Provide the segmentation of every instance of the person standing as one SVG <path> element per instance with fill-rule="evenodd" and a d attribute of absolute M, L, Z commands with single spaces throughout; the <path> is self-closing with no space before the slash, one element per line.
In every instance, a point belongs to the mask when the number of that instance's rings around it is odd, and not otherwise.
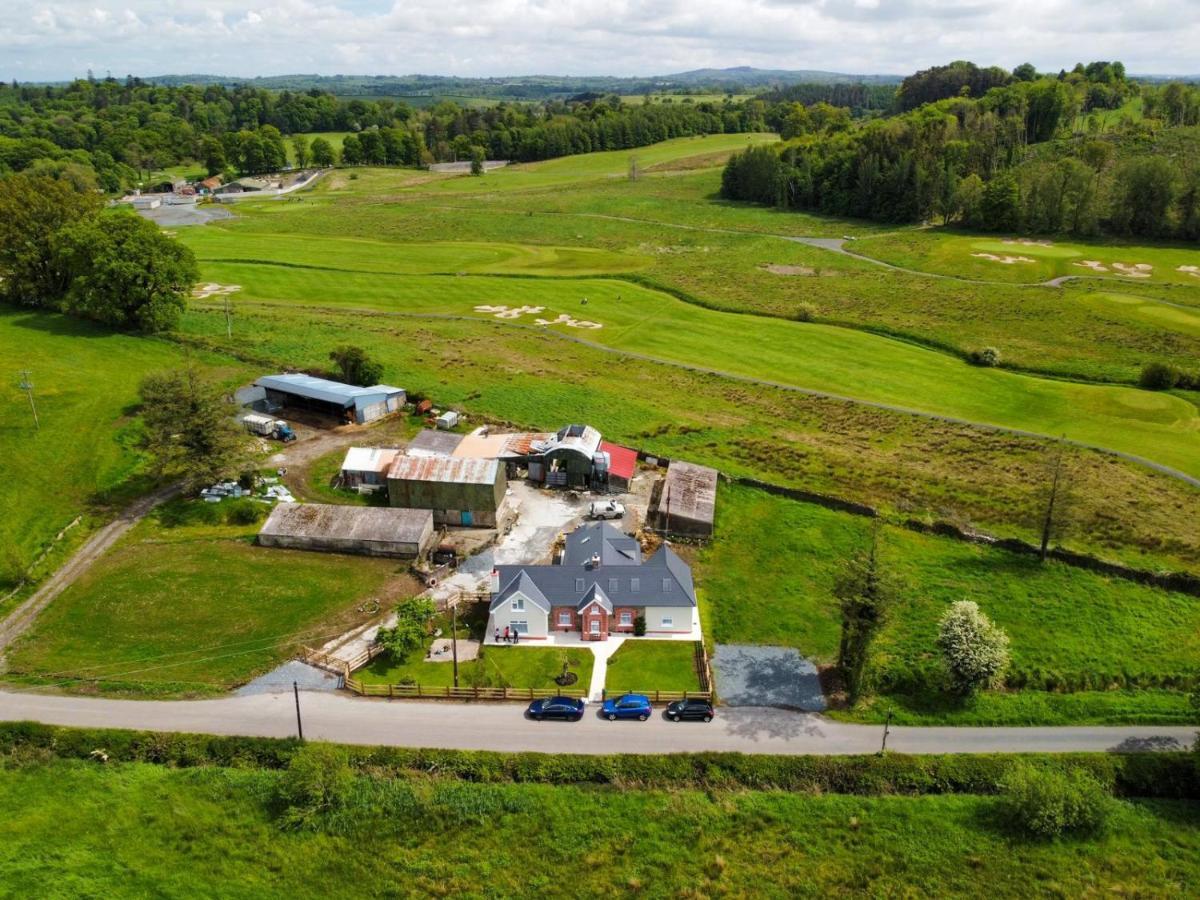
<path fill-rule="evenodd" d="M 509 644 L 510 640 L 510 631 L 509 626 L 506 626 L 504 630 L 504 642 Z"/>

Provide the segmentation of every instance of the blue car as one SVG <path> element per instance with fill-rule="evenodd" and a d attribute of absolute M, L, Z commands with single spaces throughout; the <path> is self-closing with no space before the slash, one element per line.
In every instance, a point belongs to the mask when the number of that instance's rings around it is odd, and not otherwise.
<path fill-rule="evenodd" d="M 640 721 L 645 721 L 650 717 L 652 710 L 651 704 L 647 696 L 636 694 L 626 694 L 617 698 L 605 700 L 602 707 L 602 713 L 610 722 L 619 719 L 636 719 Z"/>
<path fill-rule="evenodd" d="M 583 716 L 586 703 L 581 699 L 558 696 L 535 700 L 528 705 L 527 712 L 530 718 L 538 721 L 555 718 L 571 721 L 579 721 Z"/>

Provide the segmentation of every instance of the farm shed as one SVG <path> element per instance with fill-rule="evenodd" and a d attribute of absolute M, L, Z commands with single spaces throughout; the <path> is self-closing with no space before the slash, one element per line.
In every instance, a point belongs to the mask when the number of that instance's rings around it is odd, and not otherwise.
<path fill-rule="evenodd" d="M 375 487 L 386 487 L 387 471 L 400 451 L 393 448 L 376 448 L 350 447 L 340 469 L 341 486 L 347 488 L 358 488 L 362 486 Z"/>
<path fill-rule="evenodd" d="M 587 488 L 591 485 L 602 436 L 596 429 L 585 425 L 567 425 L 547 440 L 533 442 L 531 448 L 534 457 L 529 464 L 529 480 L 552 486 Z"/>
<path fill-rule="evenodd" d="M 605 441 L 600 442 L 600 452 L 606 455 L 605 464 L 607 468 L 607 482 L 610 489 L 618 491 L 624 491 L 628 489 L 637 467 L 637 451 Z"/>
<path fill-rule="evenodd" d="M 416 434 L 409 443 L 406 451 L 408 456 L 452 456 L 463 439 L 463 435 L 440 431 L 424 429 Z"/>
<path fill-rule="evenodd" d="M 394 507 L 432 510 L 435 523 L 441 525 L 492 527 L 497 525 L 497 514 L 507 491 L 505 468 L 495 460 L 397 456 L 387 476 L 389 502 Z"/>
<path fill-rule="evenodd" d="M 665 479 L 655 490 L 650 511 L 649 522 L 657 531 L 687 537 L 709 537 L 713 533 L 718 473 L 715 469 L 677 460 L 670 463 Z"/>
<path fill-rule="evenodd" d="M 434 526 L 432 513 L 427 510 L 312 504 L 281 503 L 276 506 L 259 532 L 258 541 L 261 546 L 388 557 L 415 558 L 426 552 L 434 537 Z"/>
<path fill-rule="evenodd" d="M 359 387 L 303 374 L 284 374 L 261 377 L 254 384 L 265 389 L 268 407 L 289 407 L 309 410 L 337 417 L 343 421 L 361 424 L 369 422 L 398 411 L 405 404 L 406 396 L 404 389 L 382 384 L 366 387 Z"/>

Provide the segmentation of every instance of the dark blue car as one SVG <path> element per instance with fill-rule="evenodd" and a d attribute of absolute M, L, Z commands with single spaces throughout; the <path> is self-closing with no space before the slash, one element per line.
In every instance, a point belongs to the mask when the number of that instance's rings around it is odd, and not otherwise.
<path fill-rule="evenodd" d="M 650 717 L 652 710 L 651 704 L 647 696 L 636 694 L 626 694 L 617 698 L 605 700 L 602 709 L 603 714 L 610 722 L 619 719 L 636 719 L 640 721 L 645 721 Z"/>
<path fill-rule="evenodd" d="M 527 707 L 527 714 L 535 720 L 552 719 L 563 719 L 571 721 L 579 721 L 583 716 L 585 704 L 582 699 L 558 696 L 535 700 Z"/>

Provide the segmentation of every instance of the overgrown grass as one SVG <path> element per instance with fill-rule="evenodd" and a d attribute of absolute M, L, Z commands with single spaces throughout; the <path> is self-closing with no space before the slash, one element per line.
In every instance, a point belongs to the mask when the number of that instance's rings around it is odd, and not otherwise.
<path fill-rule="evenodd" d="M 610 695 L 634 691 L 699 691 L 701 687 L 693 662 L 694 644 L 685 641 L 626 640 L 609 660 L 606 676 L 606 689 Z"/>
<path fill-rule="evenodd" d="M 1018 841 L 997 824 L 998 800 L 979 796 L 861 797 L 753 791 L 629 790 L 537 785 L 471 785 L 439 780 L 359 784 L 353 795 L 357 814 L 343 831 L 281 829 L 275 799 L 281 773 L 217 768 L 178 770 L 141 764 L 109 765 L 61 761 L 0 770 L 0 860 L 7 891 L 42 896 L 154 896 L 253 895 L 328 896 L 329 892 L 478 893 L 482 887 L 493 896 L 594 896 L 637 891 L 656 897 L 691 890 L 711 895 L 848 896 L 905 894 L 915 890 L 940 896 L 975 896 L 983 883 L 992 897 L 1018 897 L 1120 893 L 1147 896 L 1185 895 L 1200 875 L 1200 819 L 1189 801 L 1129 801 L 1118 803 L 1108 830 L 1094 838 L 1047 843 Z M 579 860 L 569 872 L 532 861 Z M 403 816 L 384 813 L 400 804 Z"/>
<path fill-rule="evenodd" d="M 304 644 L 320 644 L 368 617 L 356 610 L 363 601 L 381 595 L 397 566 L 393 561 L 261 548 L 251 542 L 257 528 L 190 522 L 169 528 L 153 517 L 144 521 L 50 605 L 8 655 L 9 677 L 35 683 L 53 683 L 68 690 L 132 692 L 142 694 L 201 694 L 225 691 L 271 668 Z"/>

